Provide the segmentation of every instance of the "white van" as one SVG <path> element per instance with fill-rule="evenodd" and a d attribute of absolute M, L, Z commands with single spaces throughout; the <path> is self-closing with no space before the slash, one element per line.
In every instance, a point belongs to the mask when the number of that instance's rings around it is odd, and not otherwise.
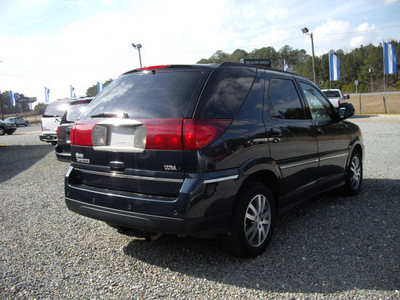
<path fill-rule="evenodd" d="M 61 99 L 63 100 L 58 100 L 49 104 L 46 109 L 42 117 L 41 123 L 42 127 L 42 133 L 39 137 L 41 141 L 47 142 L 53 145 L 57 145 L 57 129 L 60 124 L 61 119 L 64 113 L 68 108 L 72 99 Z"/>

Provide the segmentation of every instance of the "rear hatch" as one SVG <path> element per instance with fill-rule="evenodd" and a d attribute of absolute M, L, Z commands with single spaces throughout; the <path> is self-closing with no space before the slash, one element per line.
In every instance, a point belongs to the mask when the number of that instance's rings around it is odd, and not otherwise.
<path fill-rule="evenodd" d="M 104 89 L 92 102 L 74 125 L 71 132 L 71 150 L 74 180 L 73 184 L 86 186 L 86 188 L 108 190 L 113 193 L 133 193 L 140 197 L 154 198 L 177 197 L 183 183 L 185 167 L 183 157 L 183 127 L 192 116 L 197 100 L 206 79 L 213 68 L 196 66 L 188 67 L 153 67 L 127 73 L 115 80 Z"/>
<path fill-rule="evenodd" d="M 60 125 L 58 128 L 57 135 L 58 145 L 68 145 L 69 150 L 70 138 L 70 133 L 73 124 L 78 118 L 86 109 L 86 108 L 93 98 L 86 98 L 86 99 L 74 101 L 70 103 L 68 110 L 64 114 L 61 120 Z"/>
<path fill-rule="evenodd" d="M 61 119 L 61 118 L 66 110 L 68 109 L 69 105 L 69 101 L 65 100 L 59 100 L 61 101 L 56 101 L 49 104 L 46 109 L 42 117 L 42 129 L 43 133 L 50 134 L 55 134 L 60 123 Z"/>

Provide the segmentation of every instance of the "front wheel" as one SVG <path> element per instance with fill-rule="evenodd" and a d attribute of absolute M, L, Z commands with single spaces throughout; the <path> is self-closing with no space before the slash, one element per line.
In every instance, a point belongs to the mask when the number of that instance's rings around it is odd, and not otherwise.
<path fill-rule="evenodd" d="M 357 151 L 355 151 L 352 156 L 350 164 L 347 171 L 346 183 L 345 188 L 346 186 L 346 190 L 349 195 L 354 195 L 358 193 L 360 191 L 362 183 L 363 171 L 361 154 Z"/>
<path fill-rule="evenodd" d="M 237 197 L 237 205 L 233 215 L 230 231 L 227 237 L 227 243 L 231 252 L 238 255 L 243 256 L 255 257 L 261 254 L 267 247 L 272 237 L 276 217 L 274 197 L 268 188 L 264 185 L 258 182 L 247 182 L 241 189 Z"/>
<path fill-rule="evenodd" d="M 4 135 L 5 133 L 5 132 L 4 128 L 0 127 L 0 135 Z"/>

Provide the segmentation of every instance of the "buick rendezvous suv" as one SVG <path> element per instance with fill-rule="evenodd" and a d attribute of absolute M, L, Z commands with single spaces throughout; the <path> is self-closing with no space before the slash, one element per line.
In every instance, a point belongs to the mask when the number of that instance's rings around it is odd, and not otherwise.
<path fill-rule="evenodd" d="M 320 90 L 310 81 L 300 76 L 259 65 L 224 63 L 217 65 L 171 65 L 143 68 L 127 72 L 111 83 L 90 104 L 74 125 L 70 134 L 72 162 L 65 179 L 65 199 L 69 209 L 84 216 L 104 221 L 114 227 L 129 228 L 146 232 L 207 237 L 221 237 L 236 254 L 254 257 L 263 252 L 271 239 L 278 214 L 320 193 L 341 187 L 351 195 L 359 193 L 362 182 L 363 143 L 360 128 L 344 120 L 355 113 L 351 103 L 342 103 L 337 112 Z"/>

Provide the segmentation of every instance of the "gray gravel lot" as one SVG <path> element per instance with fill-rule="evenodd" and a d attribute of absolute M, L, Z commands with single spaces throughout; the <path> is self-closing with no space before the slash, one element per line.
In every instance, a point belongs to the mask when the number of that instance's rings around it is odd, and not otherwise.
<path fill-rule="evenodd" d="M 281 216 L 269 248 L 263 255 L 254 259 L 242 259 L 225 254 L 216 240 L 185 237 L 164 236 L 158 240 L 150 243 L 142 239 L 120 235 L 113 229 L 101 222 L 80 216 L 67 210 L 64 201 L 64 177 L 69 164 L 57 161 L 52 146 L 39 141 L 40 126 L 19 127 L 13 136 L 0 136 L 0 241 L 0 299 L 72 299 L 173 299 L 177 298 L 200 299 L 400 299 L 400 116 L 362 116 L 351 119 L 363 129 L 366 154 L 364 162 L 364 184 L 362 192 L 354 197 L 345 197 L 338 191 L 328 193 L 310 201 Z"/>

